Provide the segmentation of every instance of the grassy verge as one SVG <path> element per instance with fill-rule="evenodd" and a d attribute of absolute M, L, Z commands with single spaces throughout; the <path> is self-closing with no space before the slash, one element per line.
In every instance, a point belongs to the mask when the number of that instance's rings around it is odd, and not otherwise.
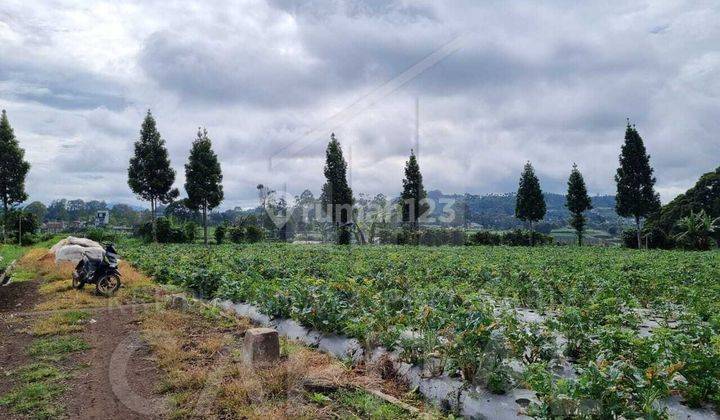
<path fill-rule="evenodd" d="M 73 377 L 73 372 L 78 368 L 69 368 L 73 365 L 68 361 L 74 354 L 89 349 L 89 345 L 78 336 L 73 334 L 82 331 L 90 318 L 90 313 L 80 310 L 72 310 L 64 312 L 37 317 L 25 330 L 36 337 L 25 350 L 29 359 L 28 363 L 13 370 L 10 376 L 14 382 L 13 388 L 4 395 L 0 396 L 0 405 L 6 406 L 10 412 L 19 416 L 41 419 L 48 419 L 62 417 L 64 413 L 62 397 L 67 390 L 67 381 Z M 14 280 L 43 278 L 50 282 L 40 287 L 45 289 L 46 299 L 51 302 L 56 296 L 61 288 L 47 288 L 49 283 L 62 281 L 69 282 L 67 267 L 59 266 L 48 263 L 49 259 L 45 258 L 46 250 L 35 248 L 31 249 L 16 247 L 14 256 L 20 258 L 17 270 L 14 274 Z"/>
<path fill-rule="evenodd" d="M 44 281 L 39 290 L 44 300 L 34 309 L 42 311 L 61 310 L 123 305 L 128 304 L 154 302 L 162 297 L 163 290 L 148 277 L 135 270 L 126 261 L 121 261 L 119 267 L 122 278 L 122 287 L 113 297 L 107 298 L 95 295 L 93 285 L 87 285 L 81 290 L 76 290 L 71 287 L 71 281 L 74 264 L 67 262 L 56 264 L 53 255 L 48 253 L 47 249 L 35 248 L 26 252 L 19 261 L 16 276 L 23 272 L 22 277 L 35 278 L 40 278 Z"/>
<path fill-rule="evenodd" d="M 78 337 L 74 336 L 62 336 L 64 337 L 41 338 L 34 340 L 26 351 L 32 362 L 16 369 L 13 373 L 16 382 L 14 387 L 6 394 L 0 397 L 0 405 L 6 405 L 13 414 L 25 415 L 38 419 L 48 419 L 62 416 L 64 409 L 60 399 L 67 389 L 66 381 L 72 377 L 72 371 L 64 366 L 64 361 L 72 354 L 89 348 L 88 344 Z"/>
<path fill-rule="evenodd" d="M 387 419 L 410 418 L 414 415 L 397 406 L 384 401 L 362 390 L 358 390 L 358 386 L 381 386 L 379 376 L 366 372 L 359 374 L 330 356 L 281 339 L 281 361 L 268 368 L 252 367 L 244 363 L 241 356 L 242 336 L 250 325 L 247 320 L 238 319 L 215 308 L 196 303 L 186 312 L 162 309 L 148 312 L 142 323 L 142 333 L 150 345 L 164 374 L 159 390 L 167 395 L 172 404 L 170 418 L 183 418 L 198 415 L 217 418 L 364 418 Z M 211 403 L 198 407 L 198 403 L 208 391 L 212 394 Z M 327 392 L 316 392 L 306 384 L 320 384 Z"/>

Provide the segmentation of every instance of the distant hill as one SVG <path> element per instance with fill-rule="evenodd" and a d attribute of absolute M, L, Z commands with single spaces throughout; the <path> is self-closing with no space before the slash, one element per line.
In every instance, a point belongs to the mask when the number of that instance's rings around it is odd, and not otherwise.
<path fill-rule="evenodd" d="M 466 201 L 469 206 L 471 222 L 481 225 L 483 228 L 501 230 L 518 228 L 523 226 L 522 222 L 515 218 L 516 193 L 479 195 L 467 194 L 446 194 L 438 190 L 428 191 L 428 198 L 438 201 L 442 199 L 447 200 Z M 614 234 L 623 226 L 627 224 L 626 220 L 617 216 L 614 209 L 615 205 L 615 197 L 611 195 L 600 195 L 592 197 L 593 209 L 587 213 L 589 228 L 608 231 Z M 546 218 L 538 226 L 539 230 L 547 233 L 553 229 L 565 227 L 570 214 L 565 207 L 565 195 L 546 192 L 545 197 L 547 208 Z M 443 207 L 439 205 L 434 211 L 434 215 L 438 217 L 443 213 Z"/>

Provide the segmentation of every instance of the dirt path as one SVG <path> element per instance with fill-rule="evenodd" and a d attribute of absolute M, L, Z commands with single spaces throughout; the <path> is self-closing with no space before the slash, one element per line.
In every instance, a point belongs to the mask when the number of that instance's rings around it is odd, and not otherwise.
<path fill-rule="evenodd" d="M 161 418 L 161 411 L 152 409 L 159 405 L 156 390 L 159 372 L 151 358 L 148 347 L 139 339 L 138 326 L 139 317 L 145 308 L 130 306 L 91 310 L 91 321 L 85 325 L 83 331 L 77 335 L 90 345 L 90 349 L 70 355 L 61 365 L 73 374 L 67 382 L 67 392 L 58 399 L 65 406 L 64 413 L 66 418 L 79 419 L 138 419 Z M 27 353 L 27 349 L 35 338 L 27 330 L 40 320 L 52 316 L 53 311 L 40 314 L 31 312 L 35 305 L 43 300 L 38 293 L 39 281 L 28 281 L 9 284 L 0 288 L 0 398 L 19 384 L 13 370 L 35 362 Z M 21 415 L 13 413 L 8 407 L 0 405 L 0 419 L 26 418 Z"/>
<path fill-rule="evenodd" d="M 33 339 L 31 335 L 23 331 L 28 325 L 28 320 L 14 315 L 18 312 L 32 308 L 38 300 L 37 289 L 39 285 L 39 281 L 26 281 L 28 282 L 11 283 L 6 286 L 0 287 L 0 395 L 3 395 L 10 390 L 12 383 L 9 379 L 14 369 L 28 363 L 29 359 L 24 350 Z M 0 418 L 9 418 L 3 406 L 0 406 Z"/>
<path fill-rule="evenodd" d="M 94 419 L 138 419 L 159 418 L 159 415 L 153 413 L 152 407 L 140 407 L 140 409 L 151 408 L 144 413 L 132 410 L 135 406 L 122 391 L 118 389 L 119 382 L 127 381 L 130 393 L 130 399 L 134 395 L 142 401 L 152 401 L 156 398 L 155 389 L 160 372 L 152 361 L 148 346 L 138 338 L 138 323 L 142 308 L 121 307 L 111 308 L 94 313 L 92 319 L 96 321 L 88 326 L 82 335 L 92 348 L 78 357 L 78 362 L 92 366 L 77 375 L 71 383 L 72 395 L 67 407 L 67 415 L 71 418 Z M 110 366 L 114 354 L 117 361 Z M 125 375 L 119 370 L 125 369 Z"/>

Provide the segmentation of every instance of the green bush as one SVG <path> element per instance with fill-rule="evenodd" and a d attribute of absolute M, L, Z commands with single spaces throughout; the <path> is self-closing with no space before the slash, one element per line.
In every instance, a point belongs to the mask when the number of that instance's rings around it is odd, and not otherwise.
<path fill-rule="evenodd" d="M 156 218 L 156 227 L 157 239 L 159 243 L 185 243 L 189 242 L 185 228 L 185 226 L 181 227 L 173 225 L 170 219 L 163 217 Z M 147 222 L 140 227 L 137 234 L 147 242 L 152 242 L 152 222 Z"/>
<path fill-rule="evenodd" d="M 476 245 L 496 245 L 519 246 L 530 246 L 530 231 L 517 229 L 513 231 L 502 233 L 495 233 L 488 231 L 479 231 L 472 236 L 471 244 Z M 532 235 L 534 245 L 546 245 L 553 244 L 554 240 L 551 236 L 535 231 Z"/>
<path fill-rule="evenodd" d="M 264 237 L 264 230 L 257 226 L 251 225 L 246 227 L 245 232 L 245 238 L 247 242 L 251 243 L 255 243 L 261 241 Z"/>
<path fill-rule="evenodd" d="M 91 228 L 86 231 L 84 236 L 87 238 L 100 243 L 107 242 L 115 242 L 117 239 L 117 234 L 109 230 L 101 228 Z"/>
<path fill-rule="evenodd" d="M 185 242 L 189 242 L 191 243 L 195 241 L 197 237 L 197 232 L 198 226 L 195 222 L 189 221 L 184 224 L 183 228 L 185 239 L 184 243 Z"/>
<path fill-rule="evenodd" d="M 221 244 L 224 242 L 225 236 L 227 232 L 227 226 L 224 224 L 220 224 L 222 225 L 217 226 L 214 232 L 214 234 L 215 240 L 217 244 Z"/>
<path fill-rule="evenodd" d="M 477 245 L 489 245 L 496 246 L 501 244 L 502 240 L 502 235 L 488 231 L 483 230 L 475 233 L 472 237 L 472 244 Z"/>

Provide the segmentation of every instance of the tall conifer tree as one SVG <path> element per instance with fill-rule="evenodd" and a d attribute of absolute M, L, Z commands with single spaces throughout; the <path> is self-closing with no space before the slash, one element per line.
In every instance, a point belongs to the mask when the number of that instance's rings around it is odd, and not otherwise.
<path fill-rule="evenodd" d="M 406 223 L 413 229 L 418 229 L 418 219 L 426 212 L 429 207 L 425 201 L 427 194 L 423 185 L 423 181 L 418 162 L 413 150 L 411 148 L 411 153 L 405 167 L 405 177 L 403 180 L 403 191 L 401 195 L 402 205 L 402 220 Z"/>
<path fill-rule="evenodd" d="M 185 188 L 188 195 L 187 206 L 193 210 L 200 210 L 202 214 L 204 237 L 204 244 L 208 244 L 207 221 L 207 213 L 221 203 L 224 197 L 222 183 L 223 176 L 217 156 L 212 149 L 211 141 L 207 135 L 207 130 L 199 128 L 191 149 L 188 162 L 185 166 L 186 178 Z"/>
<path fill-rule="evenodd" d="M 352 191 L 347 181 L 347 165 L 344 160 L 340 143 L 332 132 L 331 137 L 326 150 L 326 164 L 324 168 L 324 174 L 327 182 L 323 185 L 321 199 L 324 212 L 331 212 L 331 219 L 337 230 L 337 244 L 349 244 L 351 236 L 350 228 L 352 217 L 352 210 L 353 200 Z"/>
<path fill-rule="evenodd" d="M 617 214 L 624 217 L 633 217 L 636 225 L 637 242 L 638 248 L 641 248 L 641 219 L 660 209 L 659 195 L 654 190 L 655 178 L 649 161 L 650 157 L 647 153 L 642 139 L 635 127 L 630 125 L 628 120 L 625 135 L 625 139 L 619 158 L 620 165 L 615 176 L 615 180 L 617 184 L 616 205 Z"/>
<path fill-rule="evenodd" d="M 588 210 L 592 209 L 592 205 L 590 197 L 588 196 L 586 187 L 583 176 L 578 169 L 576 164 L 574 164 L 568 180 L 568 190 L 566 198 L 566 206 L 571 214 L 570 224 L 576 231 L 579 246 L 582 246 L 582 241 L 586 220 L 583 213 Z"/>
<path fill-rule="evenodd" d="M 534 232 L 533 223 L 543 219 L 546 212 L 546 205 L 539 181 L 530 162 L 527 162 L 521 175 L 516 200 L 516 206 L 515 213 L 517 218 L 521 220 L 529 223 L 530 233 L 530 245 L 534 245 Z"/>
<path fill-rule="evenodd" d="M 139 140 L 135 142 L 135 150 L 134 155 L 130 160 L 128 171 L 128 183 L 132 191 L 140 198 L 150 202 L 153 236 L 153 240 L 157 243 L 156 209 L 159 203 L 168 204 L 179 195 L 179 190 L 172 188 L 175 178 L 175 170 L 171 168 L 165 143 L 156 127 L 156 122 L 149 109 L 141 127 Z"/>
<path fill-rule="evenodd" d="M 27 198 L 27 194 L 25 191 L 25 179 L 30 168 L 30 164 L 24 160 L 24 150 L 20 147 L 7 117 L 6 111 L 3 109 L 0 118 L 0 200 L 2 200 L 3 210 L 3 242 L 6 242 L 6 227 L 10 209 L 16 204 L 24 202 Z"/>

